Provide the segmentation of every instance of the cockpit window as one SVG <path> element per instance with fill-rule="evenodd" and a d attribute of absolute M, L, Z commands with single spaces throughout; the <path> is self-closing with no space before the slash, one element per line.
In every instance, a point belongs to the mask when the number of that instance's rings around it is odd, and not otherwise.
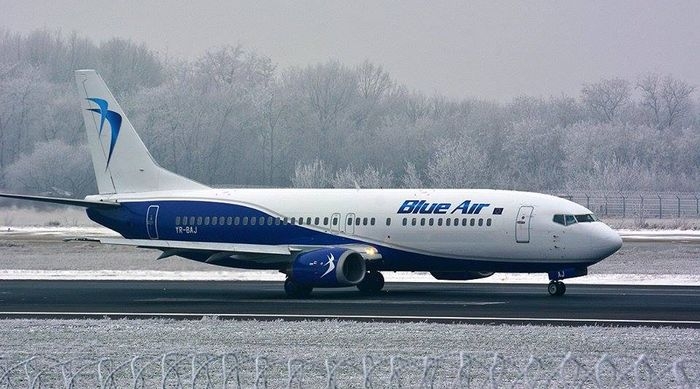
<path fill-rule="evenodd" d="M 566 225 L 564 215 L 558 214 L 556 215 L 554 215 L 553 220 L 554 222 L 562 225 Z"/>
<path fill-rule="evenodd" d="M 557 214 L 553 216 L 553 222 L 566 226 L 571 225 L 577 223 L 582 223 L 595 222 L 599 220 L 592 214 L 572 215 Z"/>
<path fill-rule="evenodd" d="M 596 221 L 593 215 L 591 214 L 585 214 L 583 215 L 575 215 L 576 220 L 581 223 L 588 222 L 592 222 Z"/>
<path fill-rule="evenodd" d="M 567 226 L 576 223 L 576 219 L 575 219 L 574 215 L 565 215 L 566 224 Z"/>

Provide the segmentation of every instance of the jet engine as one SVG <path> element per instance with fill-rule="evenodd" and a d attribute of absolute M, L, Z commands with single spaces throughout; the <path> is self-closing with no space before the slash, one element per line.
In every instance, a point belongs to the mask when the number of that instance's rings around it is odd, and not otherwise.
<path fill-rule="evenodd" d="M 366 264 L 364 258 L 357 252 L 352 250 L 341 248 L 325 248 L 299 254 L 292 263 L 289 274 L 295 283 L 312 287 L 338 287 L 355 285 L 359 283 L 364 279 L 366 272 Z"/>
<path fill-rule="evenodd" d="M 488 277 L 494 274 L 493 272 L 466 271 L 465 271 L 460 272 L 433 272 L 429 273 L 436 279 L 441 280 L 470 280 L 484 278 Z"/>

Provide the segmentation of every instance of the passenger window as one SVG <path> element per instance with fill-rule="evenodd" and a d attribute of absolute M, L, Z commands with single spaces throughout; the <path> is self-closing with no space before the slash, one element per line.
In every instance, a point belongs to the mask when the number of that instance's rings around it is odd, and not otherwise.
<path fill-rule="evenodd" d="M 468 221 L 465 217 L 463 220 L 462 218 L 462 226 L 467 226 Z"/>
<path fill-rule="evenodd" d="M 403 226 L 406 226 L 407 224 L 407 218 L 403 218 L 402 223 Z"/>
<path fill-rule="evenodd" d="M 319 217 L 315 217 L 314 222 L 315 225 L 319 225 L 320 223 L 320 219 Z"/>
<path fill-rule="evenodd" d="M 187 225 L 188 223 L 188 218 L 187 216 L 183 216 L 182 219 L 182 225 Z"/>
<path fill-rule="evenodd" d="M 390 226 L 391 224 L 391 218 L 387 218 L 386 221 L 386 226 Z"/>
<path fill-rule="evenodd" d="M 255 217 L 251 217 L 250 220 L 250 225 L 253 226 L 257 224 L 257 218 Z"/>
<path fill-rule="evenodd" d="M 197 223 L 198 227 L 200 225 L 202 225 L 203 218 L 200 216 L 198 217 L 197 218 Z"/>
<path fill-rule="evenodd" d="M 486 225 L 489 226 L 491 226 L 492 222 L 492 219 L 490 218 L 489 217 L 486 221 Z"/>
<path fill-rule="evenodd" d="M 484 219 L 480 218 L 478 220 L 478 226 L 483 226 L 483 220 Z"/>
<path fill-rule="evenodd" d="M 329 219 L 328 217 L 324 217 L 323 221 L 323 225 L 326 226 L 328 225 Z"/>
<path fill-rule="evenodd" d="M 426 219 L 425 218 L 421 218 L 420 223 L 421 226 L 425 226 Z"/>
<path fill-rule="evenodd" d="M 307 225 L 311 225 L 312 224 L 311 221 L 312 221 L 311 217 L 307 217 L 306 222 Z"/>
<path fill-rule="evenodd" d="M 553 222 L 560 224 L 565 226 L 566 224 L 564 215 L 560 214 L 558 214 L 553 216 Z"/>
<path fill-rule="evenodd" d="M 428 223 L 429 226 L 433 226 L 434 224 L 434 220 L 433 218 L 429 218 Z"/>
<path fill-rule="evenodd" d="M 368 225 L 368 219 L 369 218 L 365 217 L 363 219 L 363 225 L 366 226 Z"/>
<path fill-rule="evenodd" d="M 210 223 L 210 217 L 205 217 L 204 220 L 204 225 L 209 225 Z"/>
<path fill-rule="evenodd" d="M 175 225 L 178 226 L 179 226 L 181 221 L 181 217 L 179 216 L 177 216 L 175 220 Z"/>
<path fill-rule="evenodd" d="M 195 218 L 196 217 L 193 216 L 189 217 L 189 225 L 195 225 Z"/>
<path fill-rule="evenodd" d="M 452 225 L 451 224 L 451 219 L 449 218 L 448 217 L 445 221 L 445 225 L 448 226 Z"/>
<path fill-rule="evenodd" d="M 347 225 L 350 226 L 353 224 L 353 220 L 352 218 L 348 218 L 347 221 Z"/>
<path fill-rule="evenodd" d="M 411 225 L 414 226 L 416 225 L 417 221 L 417 219 L 416 218 L 412 218 L 412 220 Z"/>
<path fill-rule="evenodd" d="M 459 226 L 459 219 L 457 218 L 455 218 L 453 224 L 455 226 Z"/>
<path fill-rule="evenodd" d="M 443 222 L 443 219 L 439 218 L 437 220 L 437 224 L 438 226 L 442 226 Z"/>
<path fill-rule="evenodd" d="M 233 218 L 234 217 L 229 217 L 231 216 L 227 217 L 226 222 L 226 224 L 230 226 L 231 224 L 232 226 Z"/>
<path fill-rule="evenodd" d="M 370 220 L 370 225 L 374 226 L 376 222 L 376 220 L 373 216 Z"/>
<path fill-rule="evenodd" d="M 335 226 L 339 225 L 338 224 L 338 220 L 339 221 L 337 217 L 334 217 L 332 221 L 332 225 Z"/>
<path fill-rule="evenodd" d="M 283 220 L 283 225 L 288 225 L 289 223 L 289 221 L 287 217 L 284 217 Z"/>
<path fill-rule="evenodd" d="M 234 220 L 234 225 L 237 226 L 240 224 L 240 217 L 235 217 Z"/>
<path fill-rule="evenodd" d="M 277 226 L 281 225 L 282 221 L 281 218 L 275 218 L 275 225 Z"/>
<path fill-rule="evenodd" d="M 358 227 L 361 223 L 361 218 L 357 217 L 355 220 L 355 225 L 358 225 Z"/>
<path fill-rule="evenodd" d="M 273 219 L 272 217 L 268 217 L 267 220 L 267 225 L 270 226 L 273 224 Z"/>
<path fill-rule="evenodd" d="M 217 225 L 218 223 L 218 217 L 213 217 L 212 220 L 212 225 Z"/>
<path fill-rule="evenodd" d="M 243 217 L 242 220 L 242 224 L 244 225 L 248 225 L 248 217 Z"/>
<path fill-rule="evenodd" d="M 470 220 L 470 226 L 475 226 L 475 219 L 473 218 L 471 219 Z"/>
<path fill-rule="evenodd" d="M 225 221 L 225 217 L 221 216 L 219 218 L 219 225 L 224 225 Z"/>
<path fill-rule="evenodd" d="M 262 225 L 260 226 L 264 225 L 265 221 L 265 217 L 261 217 L 263 216 L 259 217 L 259 225 Z"/>

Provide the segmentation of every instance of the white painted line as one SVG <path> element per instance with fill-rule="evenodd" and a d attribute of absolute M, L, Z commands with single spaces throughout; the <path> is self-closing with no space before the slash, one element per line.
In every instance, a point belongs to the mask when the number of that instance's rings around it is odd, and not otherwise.
<path fill-rule="evenodd" d="M 0 271 L 0 280 L 89 280 L 106 281 L 110 280 L 119 281 L 273 281 L 280 282 L 284 281 L 285 275 L 276 271 L 232 270 L 194 271 L 127 270 L 40 270 L 6 269 Z M 700 286 L 700 275 L 654 274 L 593 274 L 586 276 L 565 280 L 568 285 L 631 285 L 654 286 Z M 547 274 L 498 273 L 490 277 L 482 279 L 465 281 L 440 281 L 425 273 L 397 272 L 383 272 L 386 282 L 436 283 L 436 282 L 476 284 L 483 283 L 532 284 L 548 284 Z"/>

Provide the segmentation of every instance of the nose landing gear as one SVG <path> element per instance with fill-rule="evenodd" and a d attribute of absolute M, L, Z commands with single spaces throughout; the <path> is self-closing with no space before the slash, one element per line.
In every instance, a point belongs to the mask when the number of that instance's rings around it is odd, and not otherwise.
<path fill-rule="evenodd" d="M 556 280 L 554 280 L 549 282 L 548 289 L 548 293 L 552 296 L 561 296 L 565 294 L 566 290 L 566 286 L 562 281 Z"/>

